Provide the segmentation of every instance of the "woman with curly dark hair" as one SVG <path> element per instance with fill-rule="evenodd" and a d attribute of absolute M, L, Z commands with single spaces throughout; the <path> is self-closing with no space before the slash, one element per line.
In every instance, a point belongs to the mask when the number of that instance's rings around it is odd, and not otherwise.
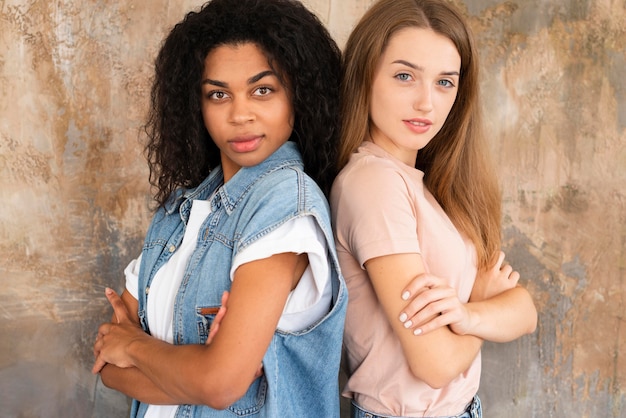
<path fill-rule="evenodd" d="M 266 417 L 339 417 L 338 372 L 347 295 L 338 265 L 326 197 L 335 173 L 334 151 L 338 132 L 338 95 L 341 53 L 319 20 L 297 0 L 213 0 L 196 12 L 190 12 L 168 35 L 157 58 L 150 115 L 146 128 L 149 140 L 146 150 L 157 207 L 140 256 L 126 267 L 126 289 L 120 297 L 108 288 L 106 294 L 114 310 L 113 322 L 101 325 L 94 346 L 94 372 L 100 373 L 104 384 L 134 398 L 132 417 L 217 417 L 239 415 Z"/>

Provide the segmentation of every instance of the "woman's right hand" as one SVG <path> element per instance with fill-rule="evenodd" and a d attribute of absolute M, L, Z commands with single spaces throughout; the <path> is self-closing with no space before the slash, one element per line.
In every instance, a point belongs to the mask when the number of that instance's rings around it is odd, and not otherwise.
<path fill-rule="evenodd" d="M 449 285 L 446 280 L 428 273 L 422 273 L 410 282 L 403 292 L 402 298 L 408 302 L 399 317 L 405 328 L 411 328 L 415 335 L 422 335 L 448 325 L 452 331 L 458 335 L 463 335 L 468 332 L 471 322 L 470 313 L 463 302 L 459 298 L 456 289 Z"/>
<path fill-rule="evenodd" d="M 205 344 L 208 345 L 212 342 L 219 329 L 221 323 L 226 313 L 227 307 L 226 307 L 229 295 L 229 291 L 224 291 L 222 295 L 221 301 L 221 305 L 216 315 L 211 324 L 207 340 Z"/>
<path fill-rule="evenodd" d="M 505 253 L 500 251 L 497 259 L 495 263 L 490 269 L 479 271 L 476 278 L 470 297 L 469 301 L 474 302 L 486 300 L 491 298 L 503 292 L 516 287 L 520 277 L 520 274 L 512 268 L 509 264 L 504 262 L 505 257 Z"/>

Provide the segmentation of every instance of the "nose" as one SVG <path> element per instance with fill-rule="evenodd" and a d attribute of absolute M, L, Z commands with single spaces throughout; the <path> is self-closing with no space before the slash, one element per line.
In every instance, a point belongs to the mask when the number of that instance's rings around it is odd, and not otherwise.
<path fill-rule="evenodd" d="M 236 124 L 242 124 L 254 120 L 254 113 L 250 104 L 245 98 L 234 98 L 231 104 L 229 119 L 231 123 Z"/>
<path fill-rule="evenodd" d="M 429 112 L 433 110 L 432 95 L 432 90 L 429 86 L 425 85 L 420 85 L 416 87 L 416 92 L 413 107 L 415 110 L 423 112 Z"/>

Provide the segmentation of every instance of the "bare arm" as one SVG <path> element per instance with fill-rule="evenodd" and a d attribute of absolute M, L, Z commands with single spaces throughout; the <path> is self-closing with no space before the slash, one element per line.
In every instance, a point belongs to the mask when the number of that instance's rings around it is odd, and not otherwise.
<path fill-rule="evenodd" d="M 470 312 L 471 322 L 466 334 L 475 335 L 492 342 L 508 342 L 516 339 L 523 335 L 534 332 L 537 324 L 537 312 L 531 297 L 526 289 L 518 285 L 514 288 L 506 291 L 486 300 L 478 302 L 469 302 L 467 307 Z"/>
<path fill-rule="evenodd" d="M 409 301 L 402 315 L 406 326 L 425 334 L 439 327 L 448 325 L 452 331 L 460 335 L 473 335 L 483 339 L 495 342 L 506 342 L 511 341 L 525 334 L 534 332 L 537 322 L 537 312 L 531 297 L 527 290 L 518 285 L 519 273 L 513 270 L 511 266 L 504 262 L 505 253 L 501 252 L 493 267 L 478 274 L 472 290 L 470 302 L 457 309 L 451 303 L 440 302 L 442 290 L 436 286 L 438 280 L 434 276 L 423 274 L 412 280 L 403 291 L 403 298 Z"/>
<path fill-rule="evenodd" d="M 365 264 L 368 273 L 380 302 L 394 331 L 399 339 L 411 370 L 415 376 L 435 388 L 443 387 L 463 372 L 467 370 L 479 352 L 483 341 L 475 336 L 463 336 L 455 334 L 447 326 L 439 327 L 423 335 L 414 335 L 413 330 L 404 326 L 403 322 L 398 319 L 406 306 L 407 302 L 399 297 L 410 280 L 425 272 L 420 254 L 397 254 L 370 259 Z"/>
<path fill-rule="evenodd" d="M 100 373 L 102 381 L 107 387 L 118 391 L 132 398 L 148 404 L 159 405 L 175 405 L 181 403 L 169 396 L 158 387 L 138 369 L 136 367 L 124 368 L 120 368 L 111 364 L 106 364 L 102 369 Z"/>
<path fill-rule="evenodd" d="M 480 272 L 477 276 L 468 305 L 472 320 L 468 329 L 460 331 L 479 336 L 487 340 L 495 342 L 508 342 L 535 331 L 537 323 L 537 311 L 531 296 L 527 290 L 519 285 L 519 273 L 513 270 L 509 264 L 504 262 L 505 254 L 501 251 L 495 265 L 489 270 Z"/>
<path fill-rule="evenodd" d="M 128 323 L 106 324 L 101 327 L 102 341 L 97 362 L 109 362 L 123 368 L 136 367 L 152 382 L 177 403 L 202 404 L 218 409 L 223 409 L 241 397 L 255 378 L 261 362 L 276 328 L 289 293 L 300 278 L 308 262 L 306 256 L 292 253 L 284 253 L 242 265 L 236 271 L 228 302 L 228 313 L 222 320 L 219 331 L 210 345 L 172 345 L 151 337 Z"/>
<path fill-rule="evenodd" d="M 106 364 L 100 371 L 101 379 L 105 386 L 114 389 L 143 402 L 153 404 L 177 404 L 176 400 L 170 397 L 159 388 L 138 369 L 133 367 L 127 368 L 120 368 L 114 365 Z M 116 324 L 128 319 L 139 327 L 138 308 L 138 302 L 126 289 L 121 295 L 118 301 L 113 304 L 114 312 L 110 323 Z M 97 359 L 99 353 L 94 350 L 94 354 Z M 98 339 L 102 336 L 98 335 Z"/>

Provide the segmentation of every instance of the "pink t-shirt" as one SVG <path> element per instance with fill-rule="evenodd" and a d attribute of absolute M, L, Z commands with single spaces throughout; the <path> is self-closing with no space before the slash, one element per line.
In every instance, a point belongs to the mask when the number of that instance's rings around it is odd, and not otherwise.
<path fill-rule="evenodd" d="M 420 417 L 425 416 L 447 416 L 461 413 L 478 390 L 481 366 L 480 353 L 468 370 L 442 389 L 433 389 L 411 373 L 400 344 L 377 298 L 363 265 L 367 260 L 381 256 L 402 253 L 420 253 L 427 271 L 437 276 L 449 279 L 450 285 L 456 288 L 461 301 L 467 302 L 476 276 L 476 259 L 474 246 L 462 237 L 432 195 L 424 186 L 422 172 L 401 162 L 371 142 L 365 142 L 352 157 L 335 181 L 331 195 L 331 203 L 339 260 L 349 293 L 349 300 L 344 337 L 345 352 L 349 378 L 342 395 L 353 398 L 364 409 L 383 415 Z"/>

